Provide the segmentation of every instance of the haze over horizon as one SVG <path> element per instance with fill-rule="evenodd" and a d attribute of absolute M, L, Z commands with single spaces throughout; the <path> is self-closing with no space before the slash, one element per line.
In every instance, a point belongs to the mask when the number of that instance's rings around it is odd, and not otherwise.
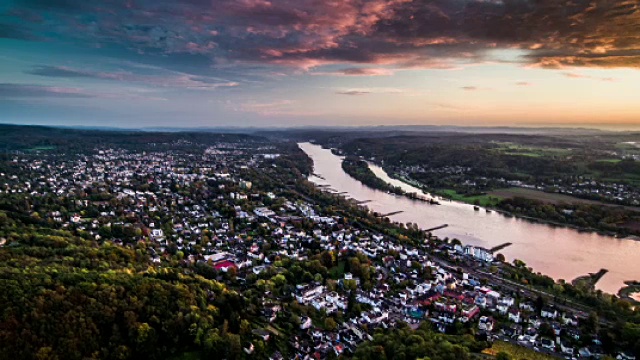
<path fill-rule="evenodd" d="M 0 3 L 0 123 L 138 128 L 149 127 L 226 127 L 413 125 L 592 127 L 622 129 L 640 127 L 640 28 L 640 5 L 634 0 L 600 2 L 584 0 L 561 2 L 550 0 L 365 0 L 328 1 L 302 0 L 193 0 L 179 1 L 157 0 L 99 1 L 63 0 L 10 0 Z"/>

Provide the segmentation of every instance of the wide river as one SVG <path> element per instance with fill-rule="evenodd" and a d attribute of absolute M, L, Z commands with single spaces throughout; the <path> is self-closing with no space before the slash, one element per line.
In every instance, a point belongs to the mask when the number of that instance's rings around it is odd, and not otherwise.
<path fill-rule="evenodd" d="M 500 251 L 509 260 L 520 259 L 535 270 L 557 279 L 571 280 L 579 276 L 605 268 L 610 271 L 597 283 L 597 288 L 610 293 L 616 293 L 622 287 L 625 280 L 640 280 L 640 242 L 609 237 L 596 234 L 531 222 L 513 217 L 507 217 L 495 212 L 475 211 L 471 205 L 456 202 L 442 201 L 440 206 L 393 195 L 367 187 L 344 172 L 341 166 L 342 158 L 335 155 L 329 150 L 310 143 L 299 143 L 300 148 L 314 161 L 314 173 L 323 177 L 311 176 L 309 180 L 319 185 L 327 185 L 349 197 L 362 201 L 371 200 L 366 205 L 370 210 L 382 213 L 404 211 L 390 218 L 395 221 L 416 223 L 422 228 L 426 229 L 445 224 L 450 226 L 432 233 L 440 237 L 458 238 L 464 243 L 489 248 L 508 242 L 514 244 Z M 407 191 L 421 193 L 420 190 L 390 177 L 379 167 L 371 165 L 371 169 L 382 179 Z"/>

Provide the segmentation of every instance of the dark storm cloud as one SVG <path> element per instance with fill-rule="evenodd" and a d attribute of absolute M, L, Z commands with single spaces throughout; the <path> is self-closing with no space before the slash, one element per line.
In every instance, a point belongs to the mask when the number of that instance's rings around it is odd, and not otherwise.
<path fill-rule="evenodd" d="M 303 68 L 311 68 L 319 65 L 352 63 L 395 67 L 450 68 L 454 62 L 479 62 L 485 60 L 489 49 L 520 49 L 526 52 L 522 63 L 547 68 L 559 68 L 567 66 L 610 67 L 640 67 L 640 6 L 637 0 L 600 1 L 594 0 L 355 0 L 335 1 L 297 0 L 191 0 L 179 2 L 166 0 L 110 1 L 93 2 L 74 0 L 22 0 L 12 11 L 26 21 L 25 28 L 16 33 L 0 27 L 0 33 L 34 37 L 53 36 L 59 40 L 100 48 L 114 46 L 127 50 L 131 56 L 160 56 L 199 60 L 197 66 L 204 69 L 211 65 L 220 68 L 237 64 L 274 64 Z M 347 67 L 342 75 L 377 75 L 381 73 Z M 46 18 L 45 23 L 33 19 Z"/>

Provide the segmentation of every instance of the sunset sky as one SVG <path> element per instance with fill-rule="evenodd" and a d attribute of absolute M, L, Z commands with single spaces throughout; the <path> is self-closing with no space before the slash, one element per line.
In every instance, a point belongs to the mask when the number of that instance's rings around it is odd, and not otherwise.
<path fill-rule="evenodd" d="M 1 0 L 0 5 L 0 123 L 134 127 L 359 125 L 402 124 L 640 126 L 640 2 L 636 0 L 615 1 L 589 0 L 249 0 Z"/>

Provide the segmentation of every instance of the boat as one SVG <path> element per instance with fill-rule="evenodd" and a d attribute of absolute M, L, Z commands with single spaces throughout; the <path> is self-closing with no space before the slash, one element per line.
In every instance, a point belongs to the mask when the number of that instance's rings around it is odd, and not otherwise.
<path fill-rule="evenodd" d="M 485 209 L 486 213 L 492 213 L 492 211 L 488 209 Z"/>
<path fill-rule="evenodd" d="M 474 211 L 478 211 L 481 209 L 477 206 L 474 206 Z"/>

